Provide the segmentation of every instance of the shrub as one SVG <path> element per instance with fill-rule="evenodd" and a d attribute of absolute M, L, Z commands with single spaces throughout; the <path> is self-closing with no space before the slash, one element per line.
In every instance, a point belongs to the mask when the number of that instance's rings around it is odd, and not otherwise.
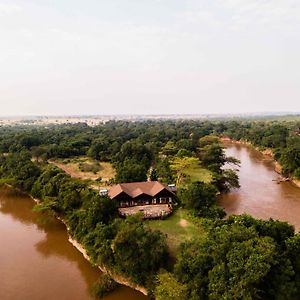
<path fill-rule="evenodd" d="M 294 176 L 295 178 L 300 180 L 300 167 L 298 167 L 294 172 Z"/>
<path fill-rule="evenodd" d="M 109 275 L 105 274 L 103 274 L 96 282 L 93 286 L 91 291 L 93 295 L 93 296 L 100 299 L 118 287 L 118 283 L 115 282 Z"/>
<path fill-rule="evenodd" d="M 85 172 L 92 172 L 96 174 L 96 173 L 100 171 L 101 168 L 100 168 L 99 164 L 95 163 L 92 164 L 88 163 L 81 163 L 79 166 L 80 171 Z"/>

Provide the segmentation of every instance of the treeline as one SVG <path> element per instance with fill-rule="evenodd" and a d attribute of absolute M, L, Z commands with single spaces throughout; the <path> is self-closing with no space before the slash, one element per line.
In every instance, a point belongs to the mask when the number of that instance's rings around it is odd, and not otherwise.
<path fill-rule="evenodd" d="M 192 150 L 196 149 L 198 139 L 210 133 L 213 129 L 211 124 L 207 123 L 180 121 L 156 121 L 139 122 L 111 121 L 101 125 L 92 128 L 84 124 L 66 125 L 43 127 L 0 127 L 0 152 L 4 153 L 20 151 L 20 149 L 26 149 L 34 151 L 34 153 L 47 158 L 60 157 L 64 158 L 79 155 L 83 155 L 87 154 L 95 159 L 105 161 L 114 161 L 121 149 L 122 145 L 129 141 L 145 146 L 154 153 L 158 152 L 160 148 L 170 141 L 175 143 L 178 150 L 183 146 Z"/>

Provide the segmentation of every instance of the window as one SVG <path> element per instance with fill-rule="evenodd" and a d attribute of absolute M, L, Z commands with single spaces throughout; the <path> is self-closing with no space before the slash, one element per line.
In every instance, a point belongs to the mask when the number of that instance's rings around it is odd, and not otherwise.
<path fill-rule="evenodd" d="M 164 197 L 161 197 L 160 199 L 160 203 L 164 204 L 168 202 L 168 198 Z"/>

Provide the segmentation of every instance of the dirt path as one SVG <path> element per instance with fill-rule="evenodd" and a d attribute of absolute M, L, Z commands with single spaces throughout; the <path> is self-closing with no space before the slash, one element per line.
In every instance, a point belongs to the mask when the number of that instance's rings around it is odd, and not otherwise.
<path fill-rule="evenodd" d="M 181 218 L 179 222 L 179 225 L 184 228 L 185 228 L 189 226 L 189 222 L 186 220 L 182 218 Z"/>

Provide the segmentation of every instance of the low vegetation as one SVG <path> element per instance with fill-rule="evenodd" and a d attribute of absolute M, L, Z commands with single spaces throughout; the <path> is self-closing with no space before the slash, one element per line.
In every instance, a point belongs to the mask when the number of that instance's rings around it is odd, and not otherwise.
<path fill-rule="evenodd" d="M 200 220 L 192 215 L 188 210 L 182 208 L 178 208 L 171 216 L 164 220 L 152 220 L 147 222 L 147 224 L 150 228 L 154 230 L 158 230 L 166 235 L 168 245 L 172 255 L 175 256 L 177 252 L 179 245 L 183 242 L 195 239 L 196 238 L 201 238 L 205 236 L 205 230 L 202 225 Z"/>
<path fill-rule="evenodd" d="M 93 296 L 96 298 L 103 299 L 104 296 L 108 294 L 112 291 L 116 289 L 118 286 L 118 285 L 109 275 L 103 274 L 97 281 L 93 286 L 91 291 Z"/>

